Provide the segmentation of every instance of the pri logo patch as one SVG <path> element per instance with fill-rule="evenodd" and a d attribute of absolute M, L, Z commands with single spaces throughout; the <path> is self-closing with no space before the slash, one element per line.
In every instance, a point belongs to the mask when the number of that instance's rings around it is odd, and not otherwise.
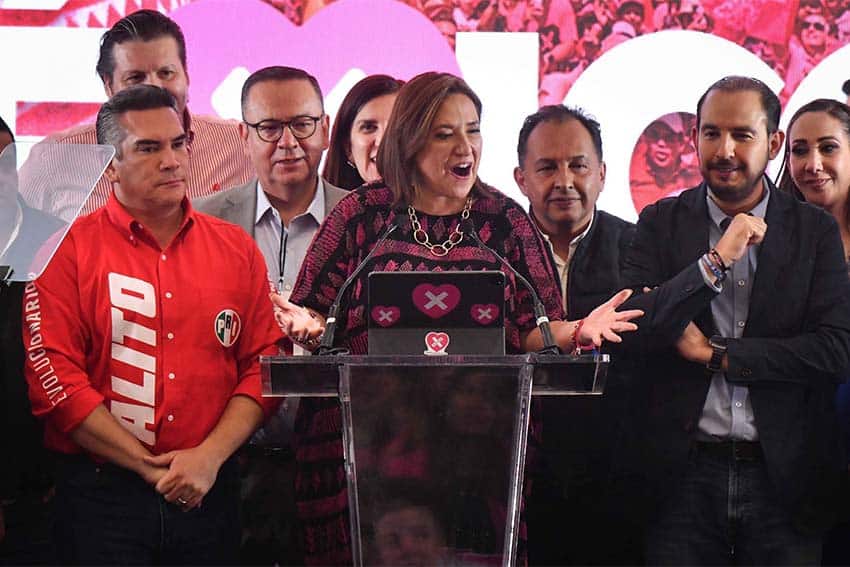
<path fill-rule="evenodd" d="M 224 309 L 216 316 L 214 324 L 214 331 L 217 338 L 224 347 L 231 347 L 237 340 L 241 331 L 241 320 L 237 312 L 231 309 Z"/>

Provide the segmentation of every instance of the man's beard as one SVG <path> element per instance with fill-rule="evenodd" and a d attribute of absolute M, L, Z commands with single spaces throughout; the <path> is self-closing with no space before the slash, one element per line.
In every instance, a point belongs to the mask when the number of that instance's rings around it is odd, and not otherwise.
<path fill-rule="evenodd" d="M 713 186 L 710 180 L 712 175 L 706 175 L 703 171 L 703 177 L 712 193 L 716 197 L 720 200 L 727 203 L 740 203 L 744 202 L 752 196 L 759 186 L 765 174 L 766 167 L 769 162 L 769 156 L 765 163 L 765 168 L 752 178 L 747 176 L 735 184 L 725 184 L 718 187 Z M 729 165 L 733 166 L 738 165 L 737 162 L 725 160 L 714 162 L 710 165 L 708 173 L 710 174 L 713 169 L 718 166 Z M 747 169 L 738 169 L 736 175 L 741 176 L 745 176 Z"/>
<path fill-rule="evenodd" d="M 754 180 L 748 183 L 744 186 L 728 186 L 714 187 L 710 182 L 708 185 L 712 193 L 720 200 L 727 203 L 736 203 L 746 201 L 756 191 L 762 176 L 760 175 Z"/>

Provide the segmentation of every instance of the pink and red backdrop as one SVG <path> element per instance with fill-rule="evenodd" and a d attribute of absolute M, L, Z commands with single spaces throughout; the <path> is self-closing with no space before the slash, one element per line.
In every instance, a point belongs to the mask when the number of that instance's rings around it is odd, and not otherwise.
<path fill-rule="evenodd" d="M 186 34 L 192 111 L 238 118 L 238 91 L 249 72 L 270 64 L 298 65 L 318 76 L 331 116 L 350 85 L 369 73 L 387 73 L 406 79 L 425 70 L 443 70 L 463 75 L 483 98 L 485 146 L 481 177 L 518 197 L 512 178 L 517 133 L 523 117 L 542 104 L 563 102 L 583 107 L 601 121 L 609 178 L 599 206 L 631 220 L 647 204 L 698 179 L 690 132 L 696 100 L 706 86 L 724 74 L 747 74 L 761 78 L 780 94 L 784 106 L 783 123 L 798 106 L 817 96 L 845 99 L 840 86 L 850 75 L 850 0 L 231 0 L 0 0 L 0 74 L 4 79 L 0 95 L 0 113 L 22 139 L 37 139 L 52 131 L 91 120 L 104 96 L 94 70 L 100 33 L 124 15 L 141 8 L 157 9 L 177 20 Z"/>

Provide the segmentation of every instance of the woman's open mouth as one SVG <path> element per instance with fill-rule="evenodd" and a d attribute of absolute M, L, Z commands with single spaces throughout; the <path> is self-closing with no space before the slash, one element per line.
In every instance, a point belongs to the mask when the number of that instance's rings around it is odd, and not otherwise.
<path fill-rule="evenodd" d="M 472 170 L 472 164 L 470 163 L 456 165 L 450 168 L 451 173 L 460 179 L 466 179 L 470 177 Z"/>

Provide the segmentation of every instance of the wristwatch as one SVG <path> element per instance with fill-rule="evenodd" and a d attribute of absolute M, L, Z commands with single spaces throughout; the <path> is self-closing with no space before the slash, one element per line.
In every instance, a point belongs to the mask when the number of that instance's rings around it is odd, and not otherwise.
<path fill-rule="evenodd" d="M 712 355 L 710 360 L 706 366 L 711 372 L 722 372 L 722 364 L 723 358 L 727 351 L 727 338 L 717 335 L 712 335 L 709 340 L 709 344 L 712 349 Z"/>

